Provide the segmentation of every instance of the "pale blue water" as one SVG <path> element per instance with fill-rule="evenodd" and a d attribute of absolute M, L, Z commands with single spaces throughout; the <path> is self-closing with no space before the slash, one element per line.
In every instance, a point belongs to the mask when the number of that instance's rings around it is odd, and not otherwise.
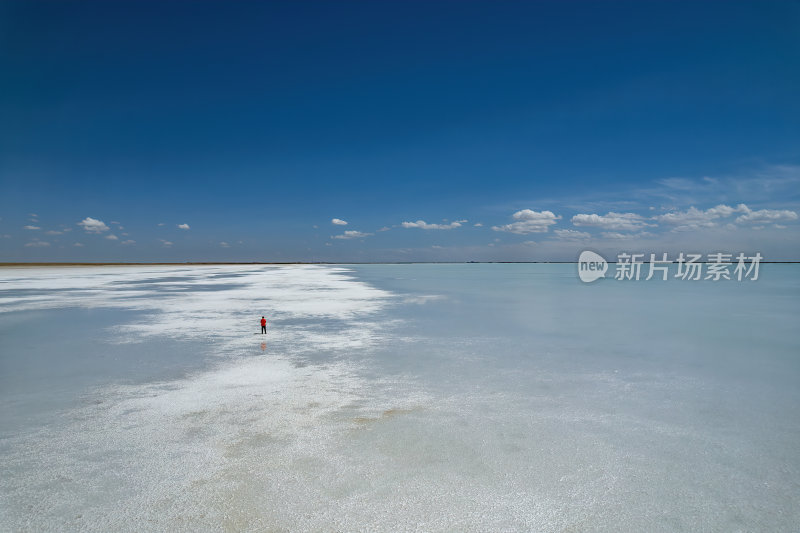
<path fill-rule="evenodd" d="M 336 267 L 115 267 L 83 269 L 4 269 L 0 280 L 0 529 L 15 531 L 195 531 L 227 529 L 249 531 L 796 531 L 800 520 L 800 265 L 763 264 L 758 282 L 613 281 L 579 282 L 574 264 L 455 264 L 451 265 L 359 265 Z M 270 320 L 267 339 L 256 333 L 262 313 Z"/>

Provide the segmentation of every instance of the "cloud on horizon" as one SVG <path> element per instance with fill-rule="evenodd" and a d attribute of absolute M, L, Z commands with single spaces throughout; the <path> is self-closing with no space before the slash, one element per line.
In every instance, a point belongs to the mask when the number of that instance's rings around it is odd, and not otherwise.
<path fill-rule="evenodd" d="M 448 230 L 461 227 L 468 220 L 460 220 L 445 224 L 427 223 L 423 220 L 418 220 L 415 222 L 402 222 L 401 225 L 404 228 L 416 228 L 426 230 Z"/>
<path fill-rule="evenodd" d="M 741 214 L 733 221 L 737 223 L 764 224 L 780 222 L 790 222 L 798 219 L 798 215 L 795 211 L 784 209 L 780 210 L 770 209 L 753 210 L 744 203 L 740 203 L 735 207 L 723 204 L 704 210 L 700 210 L 693 206 L 683 211 L 677 210 L 653 217 L 653 219 L 664 223 L 673 226 L 672 232 L 691 231 L 700 228 L 710 228 L 718 226 L 719 222 L 736 214 Z"/>
<path fill-rule="evenodd" d="M 611 211 L 605 215 L 591 214 L 578 214 L 573 216 L 571 221 L 574 226 L 596 227 L 607 230 L 616 230 L 631 231 L 639 229 L 643 227 L 654 225 L 647 223 L 645 217 L 636 213 L 619 213 Z"/>
<path fill-rule="evenodd" d="M 538 199 L 533 205 L 548 207 L 539 211 L 519 208 L 524 206 L 468 205 L 461 207 L 470 219 L 484 222 L 467 223 L 466 219 L 429 223 L 424 220 L 406 219 L 400 224 L 390 226 L 381 214 L 368 221 L 374 229 L 367 231 L 348 230 L 339 235 L 330 235 L 330 241 L 307 226 L 308 235 L 295 240 L 307 239 L 293 251 L 281 250 L 282 258 L 342 261 L 371 260 L 572 260 L 576 246 L 588 246 L 611 253 L 619 247 L 644 251 L 724 249 L 761 250 L 774 260 L 799 260 L 800 245 L 800 171 L 799 167 L 784 167 L 775 175 L 760 174 L 750 180 L 740 177 L 670 178 L 652 181 L 649 188 L 615 191 L 595 190 L 590 197 L 580 190 L 568 198 Z M 58 239 L 75 225 L 28 223 L 28 216 L 21 216 L 13 223 L 7 215 L 2 221 L 7 227 L 2 236 L 7 258 L 24 262 L 27 249 L 48 248 L 47 255 L 50 260 L 73 259 L 61 251 L 66 247 L 81 247 Z M 279 259 L 263 254 L 270 249 L 250 240 L 223 252 L 223 242 L 236 242 L 237 234 L 225 235 L 232 240 L 222 241 L 209 234 L 208 245 L 219 253 L 219 259 Z M 116 220 L 106 225 L 101 219 L 86 217 L 76 224 L 88 234 L 97 234 L 110 241 L 128 245 L 135 244 Z M 159 232 L 147 221 L 153 235 L 137 235 L 139 254 L 166 258 L 168 253 L 156 249 L 173 247 L 173 243 L 164 239 L 156 241 Z M 82 257 L 98 257 L 120 247 L 97 248 L 88 242 Z M 505 234 L 502 240 L 489 247 L 482 225 Z M 345 219 L 333 218 L 334 231 L 349 224 Z M 536 246 L 522 236 L 540 233 Z M 351 240 L 353 246 L 335 247 L 338 240 Z M 423 232 L 436 233 L 436 242 L 429 242 Z M 50 242 L 29 238 L 34 235 L 53 237 Z M 188 230 L 189 224 L 172 224 L 179 229 Z M 401 232 L 395 228 L 424 230 L 417 232 Z M 362 244 L 358 240 L 378 235 Z M 257 237 L 268 243 L 268 234 Z M 503 220 L 504 214 L 512 213 L 509 220 Z"/>
<path fill-rule="evenodd" d="M 110 229 L 105 223 L 100 220 L 91 217 L 87 217 L 82 221 L 77 224 L 82 227 L 88 233 L 93 233 L 98 234 L 107 231 Z"/>
<path fill-rule="evenodd" d="M 539 212 L 528 209 L 524 209 L 514 213 L 512 217 L 516 222 L 500 226 L 492 226 L 493 230 L 513 233 L 522 235 L 532 233 L 542 233 L 547 232 L 550 226 L 555 224 L 561 217 L 548 210 Z"/>
<path fill-rule="evenodd" d="M 361 238 L 373 235 L 372 233 L 368 233 L 352 230 L 348 230 L 342 234 L 331 237 L 337 239 L 352 239 Z"/>
<path fill-rule="evenodd" d="M 591 234 L 575 230 L 567 229 L 555 229 L 554 234 L 558 236 L 558 238 L 565 240 L 587 240 L 591 238 Z"/>

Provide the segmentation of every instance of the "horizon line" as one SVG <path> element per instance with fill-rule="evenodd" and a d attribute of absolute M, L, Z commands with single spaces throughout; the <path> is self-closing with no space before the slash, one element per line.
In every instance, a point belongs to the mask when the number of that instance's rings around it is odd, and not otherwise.
<path fill-rule="evenodd" d="M 0 262 L 0 268 L 12 267 L 56 267 L 79 266 L 188 266 L 241 265 L 276 265 L 280 266 L 297 265 L 376 265 L 383 264 L 388 265 L 395 264 L 399 265 L 422 264 L 579 264 L 575 261 L 386 261 L 352 262 L 301 261 L 289 262 L 262 262 L 258 261 L 248 262 L 191 261 L 185 262 Z M 793 261 L 760 261 L 760 264 L 800 264 L 800 260 Z M 616 264 L 618 261 L 605 261 L 610 264 Z M 710 263 L 709 261 L 701 261 L 697 263 L 705 264 Z M 676 263 L 674 260 L 666 263 Z M 640 264 L 649 264 L 649 262 L 643 262 Z M 663 260 L 657 262 L 664 264 Z"/>

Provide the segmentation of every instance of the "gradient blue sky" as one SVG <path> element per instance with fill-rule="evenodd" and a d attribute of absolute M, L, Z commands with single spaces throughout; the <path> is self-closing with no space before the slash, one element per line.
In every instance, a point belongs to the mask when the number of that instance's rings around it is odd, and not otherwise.
<path fill-rule="evenodd" d="M 663 252 L 761 251 L 767 260 L 800 259 L 800 8 L 799 2 L 158 2 L 3 2 L 0 12 L 0 261 L 241 261 L 574 260 L 580 250 Z"/>

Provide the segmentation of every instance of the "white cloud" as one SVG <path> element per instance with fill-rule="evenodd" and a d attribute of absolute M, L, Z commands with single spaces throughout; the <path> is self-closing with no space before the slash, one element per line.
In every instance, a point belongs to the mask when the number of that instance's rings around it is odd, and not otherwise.
<path fill-rule="evenodd" d="M 133 245 L 137 241 L 129 239 L 128 240 L 122 241 L 121 244 L 124 245 Z"/>
<path fill-rule="evenodd" d="M 674 211 L 659 215 L 654 216 L 653 219 L 673 226 L 672 232 L 692 231 L 702 228 L 708 228 L 717 226 L 716 220 L 722 218 L 728 217 L 737 212 L 745 213 L 751 211 L 743 204 L 739 204 L 736 208 L 721 204 L 706 210 L 700 210 L 692 206 L 684 211 Z"/>
<path fill-rule="evenodd" d="M 652 233 L 646 232 L 632 233 L 634 234 L 628 233 L 628 234 L 616 232 L 602 232 L 602 236 L 607 239 L 616 240 L 629 240 L 635 238 L 640 238 L 645 237 L 652 236 Z"/>
<path fill-rule="evenodd" d="M 348 223 L 347 221 L 337 218 L 333 218 L 331 221 L 332 224 L 337 225 L 347 225 Z"/>
<path fill-rule="evenodd" d="M 721 218 L 727 217 L 738 212 L 746 213 L 750 210 L 743 204 L 739 204 L 736 208 L 723 204 L 706 210 L 700 210 L 692 206 L 684 211 L 674 211 L 659 215 L 654 216 L 653 219 L 664 223 L 680 227 L 687 227 L 691 228 L 704 227 L 712 227 L 716 225 L 715 220 Z"/>
<path fill-rule="evenodd" d="M 77 242 L 72 246 L 77 247 L 84 247 L 84 244 L 80 243 L 81 242 Z"/>
<path fill-rule="evenodd" d="M 177 226 L 179 229 L 188 230 L 190 229 L 190 226 L 188 224 L 184 223 L 182 224 L 178 224 Z"/>
<path fill-rule="evenodd" d="M 105 238 L 109 240 L 118 240 L 118 237 L 116 235 L 110 234 L 111 235 L 107 235 Z"/>
<path fill-rule="evenodd" d="M 675 232 L 691 232 L 696 231 L 701 228 L 711 228 L 715 226 L 715 223 L 711 222 L 704 223 L 694 223 L 676 226 L 670 231 Z M 728 229 L 733 229 L 734 226 L 731 224 L 727 224 Z"/>
<path fill-rule="evenodd" d="M 555 229 L 554 232 L 560 239 L 565 240 L 586 240 L 591 238 L 591 235 L 588 233 L 575 230 L 565 229 Z"/>
<path fill-rule="evenodd" d="M 46 235 L 59 235 L 63 234 L 63 231 L 51 230 L 45 232 Z"/>
<path fill-rule="evenodd" d="M 377 230 L 379 232 L 383 232 L 388 231 L 392 228 L 385 226 Z"/>
<path fill-rule="evenodd" d="M 11 235 L 7 234 L 4 234 L 1 236 L 0 237 L 5 238 L 11 238 Z"/>
<path fill-rule="evenodd" d="M 159 223 L 156 225 L 160 227 L 165 225 L 165 223 L 161 222 L 162 223 Z"/>
<path fill-rule="evenodd" d="M 537 244 L 536 242 L 531 240 L 527 240 L 522 243 L 524 245 L 532 246 Z"/>
<path fill-rule="evenodd" d="M 704 212 L 706 216 L 713 218 L 720 218 L 727 217 L 737 212 L 748 212 L 749 208 L 744 204 L 740 204 L 735 208 L 724 204 L 720 204 L 715 207 L 709 209 Z"/>
<path fill-rule="evenodd" d="M 35 240 L 24 245 L 26 247 L 47 247 L 51 245 L 49 244 L 51 243 L 43 241 Z"/>
<path fill-rule="evenodd" d="M 231 247 L 230 246 L 227 242 L 223 241 L 218 244 L 222 247 L 225 248 Z"/>
<path fill-rule="evenodd" d="M 163 239 L 159 239 L 164 247 L 170 247 L 174 244 L 171 242 Z"/>
<path fill-rule="evenodd" d="M 462 224 L 467 222 L 467 220 L 461 220 L 452 222 L 448 224 L 429 224 L 422 220 L 418 220 L 415 222 L 402 222 L 401 226 L 405 228 L 417 228 L 427 230 L 433 229 L 440 230 L 447 230 L 457 228 L 462 226 Z"/>
<path fill-rule="evenodd" d="M 483 227 L 483 224 L 479 222 L 480 223 L 476 223 L 472 226 L 477 227 Z"/>
<path fill-rule="evenodd" d="M 581 226 L 596 227 L 608 230 L 623 230 L 632 231 L 649 225 L 641 215 L 634 213 L 623 213 L 609 212 L 605 215 L 591 214 L 577 214 L 573 216 L 571 221 L 574 226 Z"/>
<path fill-rule="evenodd" d="M 626 240 L 632 238 L 632 234 L 625 234 L 614 232 L 602 232 L 602 236 L 605 238 L 615 240 Z"/>
<path fill-rule="evenodd" d="M 740 214 L 734 221 L 739 224 L 762 224 L 792 221 L 797 220 L 799 215 L 794 211 L 769 209 L 753 210 L 743 203 L 733 207 L 722 204 L 706 210 L 699 210 L 693 206 L 684 211 L 674 211 L 653 217 L 654 219 L 674 226 L 673 232 L 691 231 L 701 228 L 715 227 L 719 219 L 730 217 L 735 214 Z"/>
<path fill-rule="evenodd" d="M 778 210 L 764 209 L 754 211 L 747 209 L 747 211 L 742 215 L 736 218 L 736 223 L 757 223 L 780 222 L 792 221 L 798 219 L 798 215 L 795 211 L 787 210 Z M 747 207 L 742 204 L 742 207 Z"/>
<path fill-rule="evenodd" d="M 90 217 L 86 217 L 83 221 L 79 222 L 78 225 L 82 226 L 87 233 L 101 233 L 109 230 L 109 227 L 103 222 L 99 220 Z"/>
<path fill-rule="evenodd" d="M 501 226 L 492 226 L 493 231 L 504 231 L 518 234 L 539 233 L 543 233 L 548 231 L 549 226 L 555 224 L 557 220 L 561 219 L 561 216 L 556 216 L 552 211 L 546 211 L 538 212 L 528 209 L 524 209 L 513 214 L 513 218 L 518 221 Z"/>
<path fill-rule="evenodd" d="M 29 213 L 29 216 L 34 218 L 38 218 L 38 214 L 34 213 Z"/>
<path fill-rule="evenodd" d="M 23 227 L 23 229 L 30 230 L 40 230 L 41 228 L 37 226 L 27 225 Z"/>
<path fill-rule="evenodd" d="M 372 233 L 366 233 L 358 231 L 352 230 L 347 230 L 343 234 L 334 236 L 331 238 L 338 239 L 350 239 L 366 237 L 372 235 Z"/>

